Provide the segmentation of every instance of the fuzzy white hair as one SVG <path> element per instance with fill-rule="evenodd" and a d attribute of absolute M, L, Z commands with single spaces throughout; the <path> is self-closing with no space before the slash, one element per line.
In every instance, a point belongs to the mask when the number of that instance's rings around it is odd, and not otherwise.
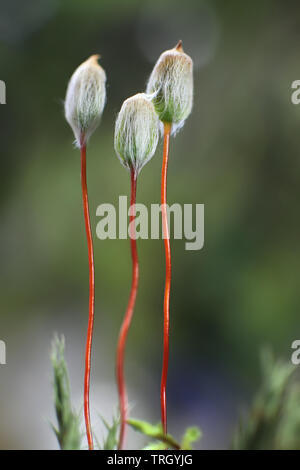
<path fill-rule="evenodd" d="M 161 121 L 172 123 L 172 134 L 174 134 L 183 126 L 185 121 L 191 112 L 193 104 L 193 61 L 187 54 L 183 52 L 181 40 L 174 49 L 168 50 L 161 54 L 150 76 L 147 86 L 147 94 L 154 94 L 153 103 Z"/>
<path fill-rule="evenodd" d="M 118 115 L 116 122 L 114 144 L 116 153 L 124 167 L 128 169 L 134 169 L 136 176 L 140 172 L 143 167 L 153 156 L 156 150 L 159 138 L 159 121 L 150 97 L 143 93 L 139 93 L 125 100 Z"/>
<path fill-rule="evenodd" d="M 73 74 L 68 84 L 65 102 L 65 116 L 73 131 L 75 136 L 75 142 L 78 147 L 86 143 L 99 124 L 106 101 L 106 91 L 105 87 L 106 79 L 106 75 L 103 69 L 98 63 L 99 55 L 93 55 L 80 65 Z"/>

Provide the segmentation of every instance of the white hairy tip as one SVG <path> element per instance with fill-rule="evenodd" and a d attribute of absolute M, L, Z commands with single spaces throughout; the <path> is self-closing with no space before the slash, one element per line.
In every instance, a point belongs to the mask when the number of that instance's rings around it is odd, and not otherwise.
<path fill-rule="evenodd" d="M 181 40 L 175 48 L 166 51 L 162 53 L 154 67 L 149 79 L 147 86 L 147 93 L 154 95 L 153 101 L 155 109 L 158 114 L 159 118 L 162 122 L 168 122 L 172 124 L 172 134 L 176 133 L 184 124 L 185 121 L 191 112 L 193 104 L 193 61 L 187 54 L 183 52 Z"/>
<path fill-rule="evenodd" d="M 136 175 L 140 172 L 144 165 L 151 159 L 155 152 L 159 138 L 159 121 L 150 97 L 143 93 L 139 93 L 125 100 L 122 106 L 116 121 L 114 144 L 116 153 L 123 165 L 128 169 L 134 169 Z"/>
<path fill-rule="evenodd" d="M 65 116 L 73 131 L 75 136 L 76 144 L 79 147 L 86 144 L 87 141 L 99 124 L 100 122 L 106 99 L 106 91 L 105 87 L 106 79 L 106 75 L 103 69 L 98 63 L 99 55 L 92 55 L 89 59 L 82 63 L 74 72 L 68 84 L 65 102 Z"/>

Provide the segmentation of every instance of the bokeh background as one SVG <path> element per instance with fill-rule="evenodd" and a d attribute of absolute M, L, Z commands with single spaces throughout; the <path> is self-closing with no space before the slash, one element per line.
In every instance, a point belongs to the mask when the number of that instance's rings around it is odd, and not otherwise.
<path fill-rule="evenodd" d="M 300 229 L 298 204 L 300 199 L 300 108 L 291 103 L 291 83 L 300 77 L 300 2 L 272 0 L 238 1 L 162 0 L 63 0 L 0 0 L 0 77 L 7 85 L 7 104 L 0 106 L 1 140 L 0 235 L 0 338 L 7 344 L 7 365 L 0 366 L 0 449 L 56 449 L 58 444 L 48 422 L 54 420 L 49 353 L 54 332 L 65 334 L 73 400 L 77 410 L 82 407 L 83 360 L 88 308 L 88 277 L 87 254 L 81 202 L 79 152 L 72 146 L 73 136 L 63 117 L 63 101 L 68 80 L 75 68 L 90 55 L 99 52 L 108 78 L 108 99 L 101 125 L 91 140 L 88 152 L 88 176 L 93 232 L 97 224 L 96 207 L 103 202 L 117 204 L 119 195 L 128 195 L 129 176 L 116 158 L 113 147 L 114 121 L 124 99 L 145 88 L 146 81 L 159 54 L 182 38 L 185 49 L 195 60 L 195 100 L 193 112 L 183 129 L 171 143 L 168 195 L 169 203 L 205 203 L 205 247 L 199 251 L 185 251 L 184 240 L 173 240 L 173 278 L 171 308 L 171 350 L 168 389 L 170 430 L 179 437 L 186 426 L 194 424 L 202 428 L 203 436 L 198 448 L 228 448 L 239 412 L 250 400 L 260 381 L 259 358 L 261 348 L 268 344 L 277 355 L 289 359 L 292 341 L 299 337 L 299 289 Z M 139 245 L 141 279 L 135 314 L 127 350 L 126 374 L 133 417 L 158 422 L 160 415 L 159 393 L 162 347 L 162 306 L 164 275 L 164 252 L 161 240 L 140 240 Z M 128 240 L 99 240 L 95 238 L 96 278 L 96 316 L 92 376 L 92 418 L 99 440 L 103 433 L 99 413 L 109 420 L 118 407 L 114 375 L 115 347 L 129 292 L 131 269 Z M 138 200 L 147 205 L 160 200 L 161 143 L 156 155 L 143 171 L 139 179 Z M 136 448 L 145 442 L 131 430 L 127 447 Z"/>

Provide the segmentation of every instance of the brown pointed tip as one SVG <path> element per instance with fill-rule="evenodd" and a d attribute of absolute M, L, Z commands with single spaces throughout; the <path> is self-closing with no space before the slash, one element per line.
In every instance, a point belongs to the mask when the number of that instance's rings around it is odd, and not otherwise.
<path fill-rule="evenodd" d="M 88 60 L 89 61 L 94 65 L 98 65 L 98 60 L 99 60 L 101 56 L 98 54 L 93 54 L 95 55 L 91 55 Z"/>
<path fill-rule="evenodd" d="M 176 50 L 179 52 L 183 52 L 182 41 L 183 40 L 179 40 L 179 41 L 175 47 L 175 51 Z"/>

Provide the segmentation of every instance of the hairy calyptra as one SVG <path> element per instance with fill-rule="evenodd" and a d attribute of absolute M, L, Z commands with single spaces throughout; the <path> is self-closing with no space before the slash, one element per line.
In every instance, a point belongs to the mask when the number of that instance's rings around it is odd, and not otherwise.
<path fill-rule="evenodd" d="M 90 402 L 89 398 L 90 390 L 91 353 L 94 321 L 95 285 L 93 244 L 90 221 L 89 206 L 86 173 L 86 146 L 89 138 L 98 126 L 100 122 L 106 99 L 106 92 L 105 88 L 106 78 L 106 74 L 98 62 L 99 55 L 93 55 L 83 63 L 76 69 L 71 78 L 68 85 L 65 102 L 65 116 L 74 133 L 76 145 L 80 148 L 81 154 L 81 177 L 82 195 L 88 251 L 89 271 L 89 315 L 86 346 L 85 359 L 84 394 L 84 411 L 87 437 L 89 449 L 93 450 L 93 440 L 90 419 Z"/>
<path fill-rule="evenodd" d="M 98 63 L 99 55 L 93 55 L 84 62 L 76 69 L 71 78 L 68 85 L 65 102 L 65 116 L 73 131 L 75 136 L 77 146 L 80 147 L 88 142 L 89 138 L 99 125 L 106 100 L 106 91 L 105 87 L 106 81 L 106 75 L 104 70 Z"/>
<path fill-rule="evenodd" d="M 167 210 L 167 174 L 168 164 L 170 135 L 175 133 L 183 126 L 185 121 L 191 112 L 193 103 L 193 61 L 183 50 L 181 40 L 175 47 L 162 53 L 154 67 L 149 79 L 147 86 L 147 93 L 152 94 L 155 109 L 161 122 L 161 129 L 164 136 L 163 159 L 162 167 L 161 186 L 162 223 L 165 249 L 166 267 L 164 301 L 164 332 L 163 361 L 161 383 L 161 419 L 164 432 L 167 433 L 167 416 L 166 389 L 169 355 L 169 312 L 171 280 L 171 256 Z"/>
<path fill-rule="evenodd" d="M 155 152 L 159 138 L 158 125 L 158 118 L 156 114 L 150 97 L 143 93 L 139 93 L 125 100 L 122 106 L 116 122 L 114 144 L 117 155 L 124 167 L 132 171 L 132 168 L 137 176 L 145 164 L 151 159 Z"/>
<path fill-rule="evenodd" d="M 171 133 L 174 134 L 183 126 L 185 121 L 191 112 L 193 104 L 193 61 L 183 50 L 181 40 L 175 47 L 162 53 L 154 67 L 147 84 L 147 94 L 154 94 L 153 101 L 154 105 L 159 118 L 162 123 L 169 123 L 171 126 Z"/>
<path fill-rule="evenodd" d="M 151 159 L 155 152 L 159 137 L 158 117 L 157 116 L 150 98 L 142 92 L 127 99 L 123 104 L 116 121 L 115 132 L 115 151 L 122 164 L 130 171 L 131 186 L 130 225 L 130 239 L 132 263 L 132 281 L 129 299 L 123 322 L 120 330 L 117 348 L 116 369 L 120 409 L 120 431 L 118 448 L 122 449 L 124 445 L 127 414 L 127 397 L 124 374 L 124 357 L 127 337 L 133 314 L 137 294 L 139 273 L 139 266 L 136 242 L 135 223 L 135 212 L 137 181 L 138 174 L 146 163 Z"/>

